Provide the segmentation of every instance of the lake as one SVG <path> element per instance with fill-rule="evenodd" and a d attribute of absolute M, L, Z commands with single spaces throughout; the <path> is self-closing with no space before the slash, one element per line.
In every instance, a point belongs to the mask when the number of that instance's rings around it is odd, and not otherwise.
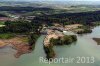
<path fill-rule="evenodd" d="M 45 57 L 46 56 L 44 52 L 43 45 L 43 41 L 45 37 L 43 34 L 37 41 L 36 44 L 34 51 L 32 51 L 32 53 L 22 55 L 20 58 L 15 58 L 14 55 L 16 52 L 17 51 L 11 48 L 12 47 L 7 46 L 3 48 L 0 48 L 0 66 L 41 66 L 39 65 L 44 66 L 67 66 L 65 65 L 70 66 L 100 66 L 100 46 L 98 45 L 97 44 L 93 39 L 92 41 L 92 38 L 96 37 L 100 38 L 100 26 L 94 28 L 92 33 L 90 34 L 81 35 L 77 35 L 78 39 L 78 41 L 77 42 L 67 46 L 68 45 L 60 46 L 54 46 L 54 50 L 56 54 L 56 58 L 60 58 L 62 57 L 67 58 L 72 57 L 70 58 L 75 58 L 75 60 L 73 63 L 51 63 L 53 64 L 43 63 L 39 62 L 39 58 L 41 57 Z M 78 57 L 82 58 L 83 57 L 87 58 L 87 57 L 89 58 L 94 57 L 94 63 L 75 63 L 79 60 L 76 59 Z M 87 59 L 86 60 L 87 62 Z"/>

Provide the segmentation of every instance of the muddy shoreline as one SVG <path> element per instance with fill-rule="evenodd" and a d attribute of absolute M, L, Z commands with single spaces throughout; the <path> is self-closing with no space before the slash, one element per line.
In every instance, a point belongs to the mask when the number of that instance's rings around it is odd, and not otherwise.
<path fill-rule="evenodd" d="M 100 38 L 93 38 L 93 40 L 97 42 L 97 45 L 100 45 Z"/>
<path fill-rule="evenodd" d="M 11 39 L 0 39 L 0 48 L 2 48 L 8 45 L 12 46 L 10 47 L 16 50 L 17 52 L 13 55 L 17 58 L 18 58 L 22 55 L 27 53 L 31 53 L 32 51 L 31 47 L 32 49 L 32 47 L 27 44 L 29 43 L 25 42 L 24 43 L 21 39 L 24 37 L 15 37 Z"/>

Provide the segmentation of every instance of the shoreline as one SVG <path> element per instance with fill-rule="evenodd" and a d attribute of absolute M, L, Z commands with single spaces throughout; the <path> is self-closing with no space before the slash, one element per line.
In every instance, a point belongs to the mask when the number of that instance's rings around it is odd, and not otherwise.
<path fill-rule="evenodd" d="M 91 38 L 98 44 L 96 45 L 100 45 L 100 38 Z"/>
<path fill-rule="evenodd" d="M 46 54 L 46 58 L 49 60 L 51 58 L 55 58 L 56 56 L 56 54 L 53 48 L 54 45 L 50 43 L 50 39 L 52 38 L 57 39 L 58 37 L 62 37 L 65 36 L 61 33 L 57 33 L 57 30 L 54 30 L 48 29 L 47 34 L 45 37 L 44 41 L 43 42 L 44 50 Z"/>
<path fill-rule="evenodd" d="M 77 41 L 77 36 L 75 35 L 64 35 L 63 32 L 61 32 L 57 30 L 52 30 L 50 28 L 47 32 L 47 34 L 43 42 L 44 42 L 43 46 L 44 44 L 44 50 L 46 54 L 47 59 L 54 58 L 55 58 L 56 55 L 53 49 L 53 46 L 58 45 L 68 45 L 72 43 Z M 54 42 L 55 42 L 55 43 L 54 44 Z M 60 42 L 60 43 L 59 44 L 59 42 Z"/>
<path fill-rule="evenodd" d="M 17 59 L 18 58 L 23 54 L 29 53 L 32 52 L 31 46 L 27 45 L 29 44 L 22 41 L 21 42 L 21 38 L 19 37 L 15 37 L 11 39 L 0 39 L 0 43 L 2 43 L 0 46 L 0 48 L 2 48 L 8 45 L 9 45 L 14 49 L 17 51 L 14 55 Z"/>
<path fill-rule="evenodd" d="M 56 55 L 54 50 L 53 47 L 52 43 L 51 45 L 49 41 L 50 37 L 49 36 L 55 33 L 52 32 L 55 30 L 49 30 L 48 29 L 47 34 L 45 37 L 43 41 L 43 45 L 46 56 L 46 57 L 49 61 L 50 58 L 55 58 Z"/>

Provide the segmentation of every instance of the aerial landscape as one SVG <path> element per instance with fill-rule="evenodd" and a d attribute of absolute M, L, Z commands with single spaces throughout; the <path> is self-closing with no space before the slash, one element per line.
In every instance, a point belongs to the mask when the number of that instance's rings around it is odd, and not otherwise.
<path fill-rule="evenodd" d="M 0 66 L 47 66 L 94 66 L 100 66 L 100 1 L 98 0 L 12 0 L 3 0 L 1 1 L 0 2 Z"/>

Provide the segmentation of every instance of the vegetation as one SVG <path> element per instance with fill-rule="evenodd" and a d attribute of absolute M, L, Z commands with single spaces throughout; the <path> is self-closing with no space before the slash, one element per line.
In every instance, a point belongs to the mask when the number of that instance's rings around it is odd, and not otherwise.
<path fill-rule="evenodd" d="M 93 31 L 89 29 L 85 29 L 85 30 L 78 31 L 77 34 L 79 34 L 90 33 Z"/>
<path fill-rule="evenodd" d="M 83 29 L 76 32 L 78 34 L 90 33 L 93 31 L 89 28 L 92 28 L 89 26 L 81 26 L 77 28 L 79 29 Z"/>
<path fill-rule="evenodd" d="M 65 35 L 64 37 L 60 37 L 56 39 L 52 38 L 50 40 L 50 44 L 57 45 L 68 45 L 76 41 L 77 41 L 77 39 L 76 35 Z"/>
<path fill-rule="evenodd" d="M 30 46 L 34 45 L 37 40 L 40 36 L 40 35 L 35 34 L 31 32 L 28 39 L 29 39 L 29 44 Z"/>
<path fill-rule="evenodd" d="M 47 59 L 54 58 L 55 57 L 55 53 L 53 49 L 53 46 L 56 45 L 68 45 L 72 43 L 77 41 L 77 39 L 76 35 L 65 35 L 65 36 L 61 38 L 60 36 L 58 39 L 51 38 L 50 41 L 50 42 L 49 46 L 44 46 L 44 48 L 46 55 Z"/>
<path fill-rule="evenodd" d="M 29 32 L 39 33 L 40 29 L 42 28 L 41 24 L 36 21 L 35 22 L 33 21 L 29 21 L 22 19 L 24 20 L 20 19 L 16 21 L 7 21 L 4 23 L 5 27 L 0 28 L 0 29 L 2 32 L 6 32 L 19 33 L 31 33 Z"/>
<path fill-rule="evenodd" d="M 35 34 L 32 32 L 30 32 L 28 36 L 28 43 L 30 47 L 31 50 L 34 50 L 35 46 L 35 43 L 40 36 L 41 35 Z"/>
<path fill-rule="evenodd" d="M 77 24 L 75 23 L 80 24 L 91 26 L 93 25 L 93 22 L 100 21 L 100 11 L 94 11 L 92 12 L 88 12 L 74 13 L 63 13 L 50 15 L 46 15 L 35 17 L 34 20 L 39 22 L 48 24 L 49 25 L 53 23 L 59 23 L 63 25 L 70 24 Z M 94 16 L 94 14 L 95 14 L 95 15 Z"/>
<path fill-rule="evenodd" d="M 48 59 L 53 58 L 55 57 L 55 53 L 53 49 L 53 46 L 51 44 L 48 46 L 44 46 L 44 50 L 46 54 L 46 58 Z"/>
<path fill-rule="evenodd" d="M 20 21 L 6 21 L 5 23 L 6 27 L 5 25 L 5 30 L 9 32 L 20 33 L 24 32 L 24 33 L 29 31 L 31 28 L 30 23 L 26 21 L 18 20 Z"/>
<path fill-rule="evenodd" d="M 14 37 L 15 35 L 11 33 L 2 33 L 4 34 L 0 34 L 0 39 L 9 39 Z"/>
<path fill-rule="evenodd" d="M 100 21 L 97 21 L 92 23 L 94 24 L 92 25 L 96 26 L 100 25 Z"/>
<path fill-rule="evenodd" d="M 93 40 L 97 42 L 98 45 L 100 45 L 100 38 L 93 38 Z"/>
<path fill-rule="evenodd" d="M 20 19 L 16 21 L 7 21 L 3 24 L 6 26 L 0 28 L 0 33 L 2 33 L 0 36 L 1 39 L 6 39 L 12 37 L 13 37 L 13 33 L 16 34 L 23 35 L 27 35 L 28 36 L 28 40 L 26 38 L 25 41 L 28 41 L 29 43 L 30 46 L 34 45 L 36 41 L 40 35 L 40 32 L 38 31 L 40 31 L 42 27 L 41 28 L 41 24 L 31 21 L 27 21 L 22 19 Z M 9 34 L 10 33 L 12 34 Z M 23 40 L 23 41 L 24 41 L 24 40 Z"/>
<path fill-rule="evenodd" d="M 4 22 L 2 21 L 1 20 L 0 25 L 4 25 Z"/>
<path fill-rule="evenodd" d="M 61 13 L 60 11 L 53 10 L 55 11 L 52 10 L 54 9 L 41 7 L 34 8 L 36 7 L 28 7 L 30 6 L 24 7 L 19 7 L 13 6 L 15 7 L 9 6 L 1 6 L 0 9 L 1 11 L 5 11 L 14 12 L 14 14 L 20 13 L 23 14 L 20 12 L 23 12 L 27 14 L 22 15 L 27 17 L 27 15 L 35 16 L 33 20 L 27 20 L 23 18 L 24 19 L 21 19 L 13 21 L 0 22 L 0 25 L 5 25 L 4 27 L 0 27 L 0 39 L 7 39 L 12 38 L 16 35 L 13 34 L 18 34 L 25 35 L 29 36 L 25 38 L 24 37 L 22 41 L 30 43 L 29 44 L 29 46 L 33 47 L 34 50 L 36 40 L 37 40 L 40 35 L 40 32 L 43 27 L 42 25 L 44 24 L 48 26 L 52 26 L 55 23 L 57 23 L 64 26 L 66 25 L 73 24 L 81 24 L 86 25 L 82 27 L 77 28 L 79 29 L 83 29 L 83 31 L 79 31 L 76 33 L 80 34 L 84 33 L 88 33 L 93 32 L 89 29 L 91 28 L 86 26 L 88 26 L 92 26 L 96 24 L 100 24 L 98 21 L 100 21 L 100 11 L 88 12 L 72 13 L 64 13 L 65 11 Z M 58 39 L 51 38 L 50 41 L 50 46 L 44 46 L 45 53 L 48 55 L 46 56 L 49 60 L 49 58 L 53 58 L 55 55 L 55 53 L 53 49 L 53 45 L 68 45 L 72 44 L 72 43 L 77 41 L 77 36 L 75 35 L 65 35 L 65 36 L 57 38 Z M 7 17 L 6 15 L 0 14 L 1 17 Z M 54 14 L 54 11 L 56 12 Z"/>
<path fill-rule="evenodd" d="M 24 7 L 20 7 L 14 6 L 16 7 L 8 6 L 1 6 L 0 9 L 0 11 L 11 11 L 20 12 L 25 11 L 29 12 L 34 11 L 44 11 L 53 10 L 51 8 L 41 7 L 30 7 L 32 6 L 28 7 L 30 6 Z"/>
<path fill-rule="evenodd" d="M 28 37 L 22 37 L 21 41 L 26 43 L 30 41 L 29 40 Z"/>

